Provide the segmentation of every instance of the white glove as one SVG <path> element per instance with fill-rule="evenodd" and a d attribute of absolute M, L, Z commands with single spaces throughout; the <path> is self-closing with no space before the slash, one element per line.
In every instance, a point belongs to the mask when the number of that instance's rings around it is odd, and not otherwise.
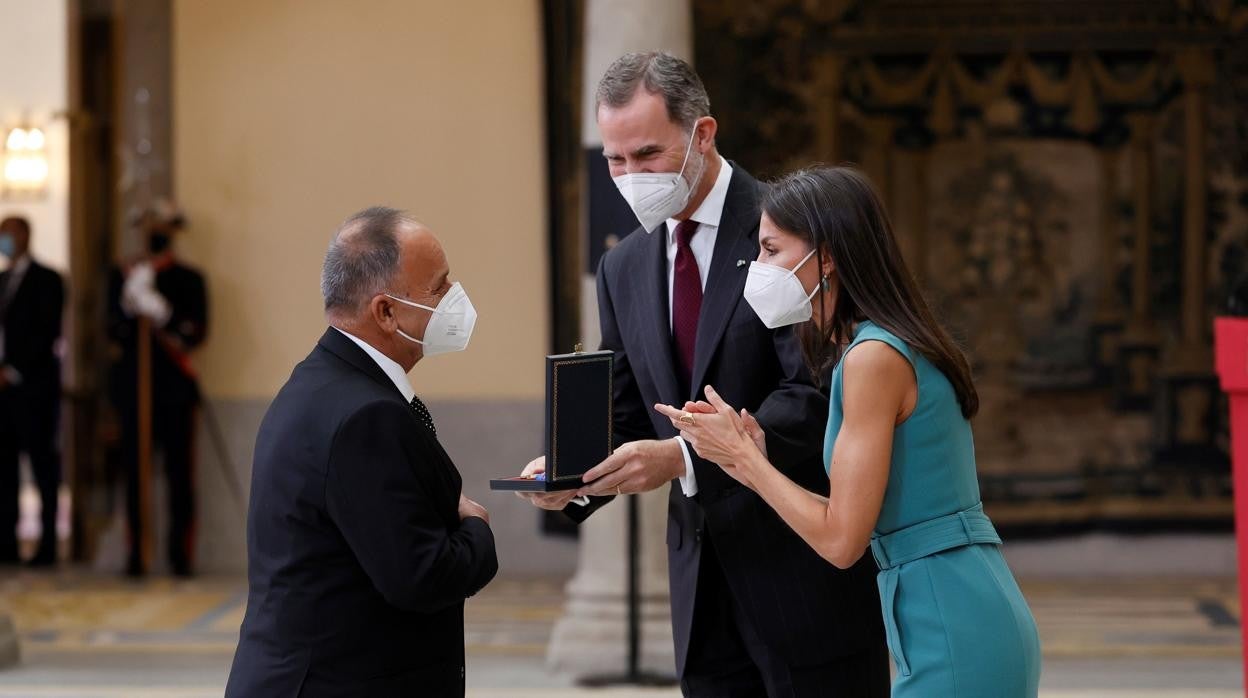
<path fill-rule="evenodd" d="M 158 327 L 163 327 L 169 320 L 172 312 L 171 307 L 167 300 L 155 290 L 148 290 L 137 297 L 134 301 L 134 307 L 138 314 L 147 317 Z"/>
<path fill-rule="evenodd" d="M 143 261 L 135 264 L 128 273 L 125 279 L 122 292 L 124 297 L 135 297 L 140 291 L 154 288 L 155 278 L 155 272 L 150 263 Z"/>
<path fill-rule="evenodd" d="M 155 273 L 150 264 L 145 261 L 135 265 L 127 276 L 123 286 L 121 304 L 124 311 L 132 317 L 138 315 L 145 316 L 158 326 L 162 326 L 167 323 L 171 315 L 171 308 L 168 302 L 154 287 Z"/>

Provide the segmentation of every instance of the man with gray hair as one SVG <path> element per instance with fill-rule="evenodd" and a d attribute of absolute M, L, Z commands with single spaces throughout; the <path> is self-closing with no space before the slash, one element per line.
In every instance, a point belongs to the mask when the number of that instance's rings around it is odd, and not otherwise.
<path fill-rule="evenodd" d="M 256 441 L 247 527 L 249 597 L 225 696 L 464 696 L 464 600 L 486 586 L 498 569 L 487 510 L 463 495 L 460 474 L 438 441 L 434 420 L 405 375 L 425 357 L 466 348 L 477 316 L 460 283 L 452 283 L 447 259 L 434 233 L 397 210 L 375 206 L 351 216 L 334 236 L 325 259 L 321 285 L 328 328 L 308 357 L 298 364 L 265 415 Z"/>
<path fill-rule="evenodd" d="M 760 185 L 739 165 L 725 160 L 716 150 L 717 126 L 702 81 L 686 62 L 663 52 L 625 54 L 609 67 L 596 89 L 597 122 L 610 175 L 642 225 L 603 256 L 597 275 L 602 349 L 614 351 L 614 454 L 586 474 L 587 486 L 579 492 L 523 495 L 540 507 L 561 510 L 579 523 L 615 496 L 669 487 L 667 538 L 676 667 L 685 696 L 727 698 L 830 696 L 864 698 L 889 695 L 889 670 L 874 565 L 869 556 L 849 570 L 837 570 L 802 542 L 760 497 L 693 452 L 665 417 L 652 409 L 658 403 L 693 409 L 709 384 L 731 404 L 748 408 L 759 441 L 779 468 L 804 488 L 826 496 L 830 485 L 821 460 L 829 400 L 804 362 L 793 328 L 768 330 L 742 296 L 751 259 L 760 259 Z M 544 458 L 526 466 L 524 474 L 544 472 Z M 594 497 L 587 507 L 570 501 L 577 493 Z"/>

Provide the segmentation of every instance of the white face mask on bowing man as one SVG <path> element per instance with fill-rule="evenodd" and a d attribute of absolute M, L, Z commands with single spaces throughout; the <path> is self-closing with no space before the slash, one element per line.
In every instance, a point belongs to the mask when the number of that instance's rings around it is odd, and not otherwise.
<path fill-rule="evenodd" d="M 384 294 L 391 299 L 409 306 L 430 311 L 432 315 L 425 329 L 423 339 L 417 339 L 396 327 L 396 332 L 403 338 L 415 343 L 422 345 L 424 357 L 460 351 L 467 348 L 477 320 L 477 311 L 460 283 L 456 281 L 435 307 L 430 307 L 388 293 Z"/>

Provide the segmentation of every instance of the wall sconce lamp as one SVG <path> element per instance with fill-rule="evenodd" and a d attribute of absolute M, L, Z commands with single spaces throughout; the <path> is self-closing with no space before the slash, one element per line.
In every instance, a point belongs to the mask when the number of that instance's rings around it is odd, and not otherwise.
<path fill-rule="evenodd" d="M 19 126 L 9 130 L 4 140 L 2 190 L 5 198 L 20 198 L 24 199 L 41 198 L 47 193 L 48 175 L 48 163 L 45 132 L 41 128 L 30 126 Z"/>

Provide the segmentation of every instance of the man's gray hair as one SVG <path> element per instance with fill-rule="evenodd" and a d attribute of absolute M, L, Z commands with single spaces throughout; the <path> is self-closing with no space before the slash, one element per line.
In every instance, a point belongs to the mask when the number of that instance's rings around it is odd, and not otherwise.
<path fill-rule="evenodd" d="M 689 131 L 698 119 L 710 115 L 709 99 L 702 81 L 690 65 L 683 60 L 665 52 L 653 51 L 626 54 L 612 63 L 599 82 L 596 91 L 595 113 L 603 105 L 618 108 L 629 104 L 640 84 L 650 93 L 663 96 L 669 119 Z"/>
<path fill-rule="evenodd" d="M 374 296 L 387 290 L 400 271 L 400 246 L 397 234 L 400 225 L 414 222 L 401 210 L 380 206 L 374 206 L 355 213 L 344 221 L 332 239 L 324 261 L 321 283 L 325 311 L 347 314 L 357 313 Z"/>

